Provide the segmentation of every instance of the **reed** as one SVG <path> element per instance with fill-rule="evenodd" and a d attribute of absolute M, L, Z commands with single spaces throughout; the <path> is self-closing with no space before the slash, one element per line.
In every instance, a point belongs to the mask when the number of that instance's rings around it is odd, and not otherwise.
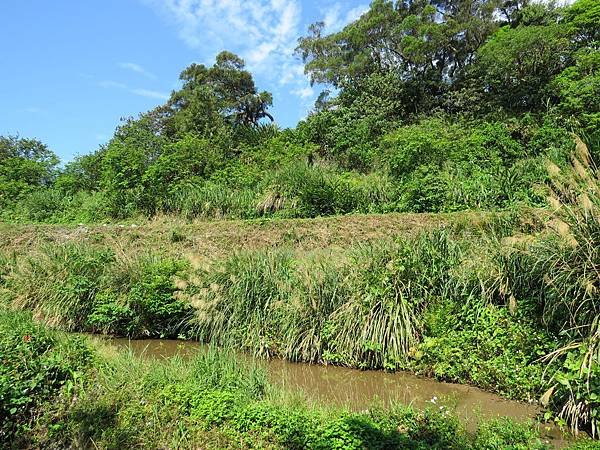
<path fill-rule="evenodd" d="M 26 255 L 19 259 L 6 282 L 7 288 L 12 294 L 12 306 L 33 311 L 35 316 L 50 325 L 68 331 L 98 332 L 138 337 L 142 336 L 173 337 L 185 332 L 190 307 L 177 299 L 178 288 L 175 284 L 176 275 L 184 271 L 186 265 L 182 261 L 160 258 L 149 255 L 130 256 L 107 248 L 81 244 L 43 245 L 37 253 Z"/>
<path fill-rule="evenodd" d="M 461 258 L 458 246 L 450 241 L 446 232 L 441 231 L 410 240 L 359 246 L 341 257 L 333 258 L 328 253 L 317 253 L 300 259 L 290 251 L 282 250 L 238 254 L 208 270 L 198 276 L 199 287 L 194 299 L 190 300 L 197 310 L 196 324 L 199 340 L 250 350 L 257 356 L 280 356 L 293 360 L 333 363 L 377 368 L 394 367 L 404 362 L 411 348 L 418 344 L 422 331 L 421 314 L 431 297 L 448 296 L 453 287 L 451 271 Z"/>

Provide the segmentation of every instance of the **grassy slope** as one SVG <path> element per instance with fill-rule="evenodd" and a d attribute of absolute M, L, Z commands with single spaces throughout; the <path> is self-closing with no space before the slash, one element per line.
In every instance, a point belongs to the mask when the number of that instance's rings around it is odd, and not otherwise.
<path fill-rule="evenodd" d="M 45 244 L 73 242 L 106 245 L 132 252 L 151 250 L 173 255 L 187 254 L 203 258 L 215 259 L 226 256 L 238 250 L 258 250 L 285 246 L 308 251 L 323 248 L 346 247 L 359 242 L 372 241 L 398 236 L 408 236 L 444 225 L 452 225 L 463 228 L 480 225 L 491 219 L 496 214 L 480 212 L 463 212 L 447 214 L 411 214 L 353 215 L 311 219 L 284 219 L 236 221 L 201 221 L 187 222 L 166 218 L 125 225 L 20 225 L 0 223 L 0 249 L 9 252 L 23 253 Z"/>

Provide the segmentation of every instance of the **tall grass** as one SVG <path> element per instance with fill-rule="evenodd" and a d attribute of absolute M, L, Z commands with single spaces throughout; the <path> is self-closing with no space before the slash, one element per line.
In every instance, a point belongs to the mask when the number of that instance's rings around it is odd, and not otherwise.
<path fill-rule="evenodd" d="M 551 166 L 553 184 L 550 199 L 555 209 L 555 216 L 552 225 L 558 237 L 545 241 L 536 255 L 536 265 L 543 272 L 546 291 L 544 298 L 544 314 L 548 322 L 556 324 L 571 341 L 546 358 L 551 361 L 559 357 L 572 365 L 555 373 L 552 378 L 567 389 L 559 389 L 557 399 L 562 405 L 560 416 L 568 421 L 576 432 L 581 425 L 590 425 L 593 435 L 600 433 L 600 172 L 594 162 L 587 147 L 581 140 L 577 139 L 577 146 L 570 169 L 560 171 Z"/>
<path fill-rule="evenodd" d="M 16 259 L 16 255 L 11 255 L 6 251 L 0 249 L 0 290 L 5 286 L 6 280 L 10 273 L 15 263 Z"/>
<path fill-rule="evenodd" d="M 246 219 L 255 217 L 256 194 L 253 190 L 247 189 L 235 190 L 230 187 L 210 182 L 204 182 L 200 184 L 183 185 L 163 200 L 161 210 L 166 213 L 181 215 L 189 220 L 196 218 L 223 219 Z"/>
<path fill-rule="evenodd" d="M 552 212 L 545 230 L 534 237 L 513 241 L 498 260 L 499 276 L 504 278 L 500 287 L 506 298 L 517 303 L 521 302 L 542 325 L 555 334 L 558 347 L 544 358 L 547 365 L 548 387 L 544 400 L 553 403 L 559 419 L 567 422 L 575 432 L 585 426 L 596 436 L 600 422 L 600 386 L 598 382 L 600 370 L 598 323 L 600 319 L 600 174 L 585 144 L 577 138 L 571 165 L 561 168 L 552 163 L 548 164 L 549 178 L 548 199 Z"/>
<path fill-rule="evenodd" d="M 20 259 L 6 281 L 7 289 L 12 292 L 13 306 L 33 311 L 35 315 L 53 326 L 69 331 L 80 331 L 97 332 L 134 336 L 172 337 L 184 332 L 191 308 L 177 298 L 178 288 L 175 284 L 175 277 L 185 269 L 185 263 L 176 260 L 164 259 L 144 255 L 132 258 L 122 254 L 116 255 L 112 249 L 77 244 L 45 245 L 35 254 L 26 255 Z"/>
<path fill-rule="evenodd" d="M 361 366 L 394 368 L 406 362 L 407 355 L 419 342 L 422 332 L 421 315 L 431 299 L 446 295 L 446 289 L 451 287 L 449 270 L 458 262 L 458 248 L 450 242 L 446 232 L 440 231 L 420 236 L 414 240 L 361 246 L 350 255 L 352 269 L 347 280 L 348 299 L 331 316 L 332 327 L 330 351 L 330 357 L 348 359 Z"/>
<path fill-rule="evenodd" d="M 48 246 L 42 248 L 39 254 L 26 256 L 16 267 L 14 275 L 9 281 L 12 290 L 18 294 L 14 304 L 21 308 L 33 311 L 36 316 L 42 317 L 54 326 L 59 326 L 69 331 L 80 331 L 87 318 L 91 314 L 95 298 L 106 279 L 108 268 L 115 263 L 114 253 L 106 249 L 101 250 L 80 245 Z"/>
<path fill-rule="evenodd" d="M 304 361 L 314 363 L 323 362 L 330 337 L 328 333 L 331 329 L 331 318 L 335 311 L 346 302 L 349 294 L 346 279 L 348 272 L 343 260 L 336 258 L 331 252 L 321 252 L 312 255 L 296 265 L 294 289 L 281 326 L 282 336 L 282 354 L 292 361 Z"/>
<path fill-rule="evenodd" d="M 364 175 L 340 172 L 334 167 L 323 164 L 311 166 L 305 163 L 296 163 L 277 172 L 263 183 L 261 198 L 257 206 L 257 211 L 262 215 L 276 214 L 288 217 L 309 217 L 326 216 L 359 212 L 381 212 L 394 207 L 393 202 L 397 194 L 395 186 L 391 179 L 383 174 L 375 173 Z"/>
<path fill-rule="evenodd" d="M 406 361 L 407 355 L 419 341 L 422 328 L 420 316 L 430 298 L 446 295 L 451 286 L 449 271 L 457 263 L 459 255 L 458 247 L 450 242 L 446 232 L 437 232 L 409 242 L 402 241 L 363 246 L 340 258 L 334 259 L 322 254 L 299 260 L 289 251 L 276 251 L 238 254 L 199 276 L 200 287 L 191 302 L 197 309 L 198 339 L 250 350 L 261 356 L 279 355 L 292 360 L 345 364 L 368 367 L 396 367 Z"/>
<path fill-rule="evenodd" d="M 271 356 L 276 353 L 271 339 L 276 330 L 276 325 L 281 319 L 282 311 L 289 299 L 291 270 L 291 258 L 287 252 L 264 252 L 233 255 L 222 266 L 205 277 L 203 290 L 197 294 L 198 298 L 192 302 L 197 308 L 198 336 L 201 340 L 250 350 L 261 356 Z"/>

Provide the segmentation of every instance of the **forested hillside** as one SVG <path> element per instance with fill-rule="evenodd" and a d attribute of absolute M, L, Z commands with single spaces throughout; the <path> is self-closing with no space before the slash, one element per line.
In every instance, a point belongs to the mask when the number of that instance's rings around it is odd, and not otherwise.
<path fill-rule="evenodd" d="M 121 123 L 109 143 L 60 167 L 54 154 L 39 141 L 7 136 L 0 140 L 0 206 L 4 220 L 56 222 L 86 222 L 165 214 L 211 218 L 308 217 L 359 212 L 430 212 L 472 209 L 503 209 L 518 204 L 544 206 L 547 160 L 564 167 L 573 150 L 572 132 L 582 137 L 594 152 L 599 138 L 600 109 L 599 40 L 600 6 L 596 0 L 580 0 L 570 7 L 516 0 L 453 1 L 449 0 L 387 1 L 376 0 L 362 17 L 335 34 L 325 35 L 322 24 L 316 22 L 298 44 L 297 55 L 304 59 L 306 73 L 313 82 L 325 87 L 311 114 L 293 129 L 280 130 L 268 110 L 274 100 L 269 92 L 259 92 L 242 59 L 226 51 L 218 55 L 213 66 L 193 64 L 180 73 L 181 86 L 164 105 Z"/>

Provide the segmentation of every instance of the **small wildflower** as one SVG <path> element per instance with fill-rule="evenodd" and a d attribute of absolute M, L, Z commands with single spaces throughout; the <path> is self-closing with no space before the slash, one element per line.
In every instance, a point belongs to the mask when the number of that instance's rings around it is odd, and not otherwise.
<path fill-rule="evenodd" d="M 29 335 L 24 335 L 23 338 L 23 342 L 27 343 L 31 342 L 31 336 Z"/>

